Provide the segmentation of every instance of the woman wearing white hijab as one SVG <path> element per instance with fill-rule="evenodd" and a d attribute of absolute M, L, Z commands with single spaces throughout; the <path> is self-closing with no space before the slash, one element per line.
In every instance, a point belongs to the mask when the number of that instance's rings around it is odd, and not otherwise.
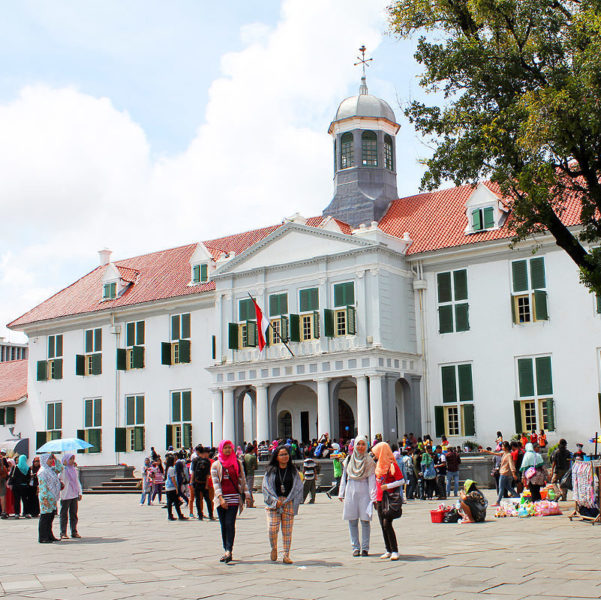
<path fill-rule="evenodd" d="M 59 474 L 63 469 L 61 462 L 56 460 L 54 454 L 45 454 L 40 457 L 41 468 L 38 472 L 38 492 L 40 508 L 39 533 L 39 543 L 51 543 L 58 540 L 54 536 L 52 532 L 52 525 L 56 510 L 61 488 L 61 483 L 59 479 Z"/>
<path fill-rule="evenodd" d="M 358 436 L 355 440 L 353 451 L 343 463 L 343 473 L 340 485 L 339 498 L 344 504 L 343 513 L 343 519 L 348 520 L 352 547 L 354 557 L 363 556 L 368 556 L 370 540 L 370 523 L 373 512 L 373 503 L 376 498 L 375 464 L 368 452 L 368 445 L 366 436 Z M 359 520 L 361 521 L 362 535 L 361 544 L 359 538 Z"/>

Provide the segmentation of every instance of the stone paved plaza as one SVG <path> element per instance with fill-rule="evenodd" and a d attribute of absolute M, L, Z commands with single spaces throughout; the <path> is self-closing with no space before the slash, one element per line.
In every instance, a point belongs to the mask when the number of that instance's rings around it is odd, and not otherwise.
<path fill-rule="evenodd" d="M 378 522 L 373 522 L 371 557 L 352 558 L 346 523 L 341 520 L 341 505 L 320 493 L 315 505 L 302 506 L 295 524 L 291 566 L 269 561 L 264 511 L 260 508 L 246 510 L 238 522 L 233 564 L 223 566 L 217 559 L 222 555 L 218 522 L 167 522 L 165 511 L 158 506 L 139 507 L 137 495 L 85 496 L 80 506 L 80 533 L 85 537 L 45 546 L 37 543 L 37 520 L 12 520 L 0 522 L 3 551 L 0 560 L 0 594 L 12 599 L 29 598 L 100 600 L 141 597 L 147 600 L 168 598 L 275 599 L 395 598 L 460 600 L 601 598 L 601 527 L 581 522 L 571 522 L 565 517 L 493 519 L 478 525 L 433 525 L 428 512 L 438 503 L 414 501 L 405 506 L 403 518 L 395 522 L 402 560 L 396 563 L 377 559 L 384 547 Z"/>

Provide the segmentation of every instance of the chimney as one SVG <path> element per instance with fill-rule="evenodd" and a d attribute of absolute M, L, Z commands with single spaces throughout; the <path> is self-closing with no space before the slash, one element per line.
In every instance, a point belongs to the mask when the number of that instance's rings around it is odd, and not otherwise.
<path fill-rule="evenodd" d="M 112 251 L 106 248 L 102 250 L 98 251 L 100 262 L 100 266 L 102 266 L 106 265 L 110 263 L 110 257 L 112 253 Z"/>

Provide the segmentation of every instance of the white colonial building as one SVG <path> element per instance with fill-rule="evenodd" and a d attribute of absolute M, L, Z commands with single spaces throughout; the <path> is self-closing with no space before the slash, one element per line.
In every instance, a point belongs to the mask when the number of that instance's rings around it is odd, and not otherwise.
<path fill-rule="evenodd" d="M 396 118 L 388 103 L 369 95 L 364 80 L 359 95 L 343 100 L 329 129 L 334 141 L 335 195 L 323 216 L 306 219 L 298 214 L 274 226 L 113 262 L 109 251 L 101 251 L 100 266 L 8 325 L 29 337 L 27 401 L 16 405 L 15 433 L 34 438 L 37 446 L 50 437 L 84 436 L 95 447 L 80 460 L 85 464 L 137 463 L 148 449 L 232 440 L 236 442 L 285 436 L 307 441 L 328 431 L 334 438 L 381 434 L 392 441 L 407 432 L 490 442 L 496 434 L 545 428 L 552 441 L 560 436 L 584 443 L 600 426 L 601 318 L 596 300 L 579 282 L 577 268 L 548 235 L 510 250 L 507 207 L 495 186 L 485 183 L 398 199 L 396 188 Z M 249 294 L 254 296 L 289 349 L 272 333 L 264 351 L 258 351 L 256 317 Z M 578 220 L 577 204 L 566 202 L 565 224 L 575 228 Z"/>

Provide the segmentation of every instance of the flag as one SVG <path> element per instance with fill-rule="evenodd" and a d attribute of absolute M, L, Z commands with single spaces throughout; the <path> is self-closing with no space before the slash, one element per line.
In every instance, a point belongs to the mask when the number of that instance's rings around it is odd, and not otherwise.
<path fill-rule="evenodd" d="M 266 344 L 267 332 L 270 325 L 269 321 L 263 314 L 261 309 L 253 297 L 252 299 L 255 309 L 257 326 L 258 340 L 258 345 L 259 351 L 262 351 Z"/>

